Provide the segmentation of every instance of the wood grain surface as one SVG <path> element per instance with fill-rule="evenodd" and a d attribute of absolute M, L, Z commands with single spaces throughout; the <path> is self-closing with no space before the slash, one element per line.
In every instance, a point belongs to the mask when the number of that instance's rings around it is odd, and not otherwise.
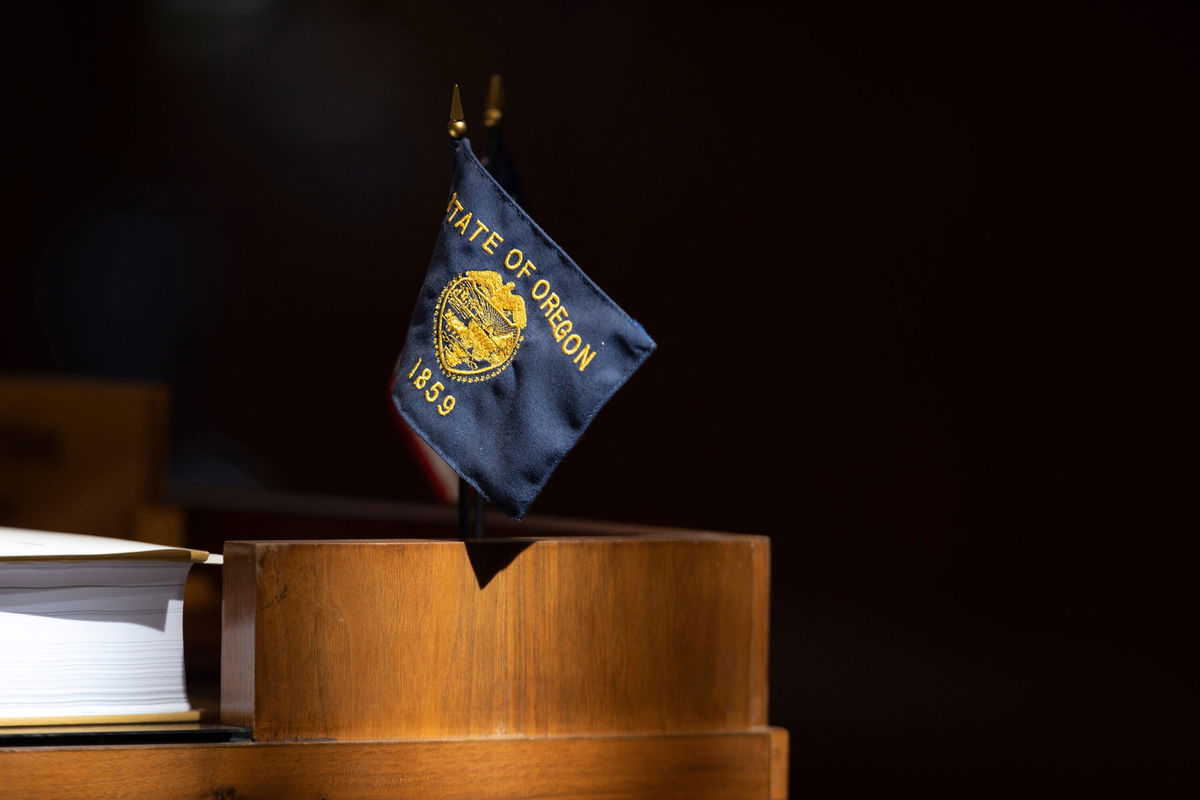
<path fill-rule="evenodd" d="M 770 794 L 771 734 L 763 730 L 745 733 L 656 736 L 461 740 L 443 741 L 231 744 L 0 749 L 0 796 L 44 800 L 141 800 L 404 800 L 409 799 L 538 800 L 661 800 L 668 797 L 695 800 L 768 800 Z"/>
<path fill-rule="evenodd" d="M 684 534 L 678 535 L 479 541 L 316 541 L 230 542 L 226 547 L 222 693 L 222 722 L 252 727 L 258 741 L 740 731 L 766 725 L 768 539 L 751 536 Z"/>

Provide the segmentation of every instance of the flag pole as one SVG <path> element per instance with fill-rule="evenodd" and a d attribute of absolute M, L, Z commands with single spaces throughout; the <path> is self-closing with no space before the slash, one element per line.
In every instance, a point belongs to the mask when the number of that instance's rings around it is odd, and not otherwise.
<path fill-rule="evenodd" d="M 486 135 L 484 141 L 485 155 L 480 159 L 489 172 L 518 205 L 524 206 L 525 200 L 522 186 L 513 162 L 510 156 L 501 131 L 505 100 L 502 80 L 500 74 L 492 74 L 483 119 Z"/>
<path fill-rule="evenodd" d="M 460 477 L 459 482 L 459 523 L 460 537 L 465 540 L 472 539 L 480 539 L 484 537 L 484 500 L 476 489 Z M 449 122 L 447 129 L 448 135 L 453 139 L 462 139 L 468 131 L 462 108 L 459 86 L 455 84 L 453 88 Z"/>
<path fill-rule="evenodd" d="M 494 74 L 490 77 L 487 101 L 484 116 L 484 126 L 490 128 L 498 126 L 503 116 L 504 98 L 501 75 Z"/>
<path fill-rule="evenodd" d="M 453 139 L 461 139 L 466 135 L 467 127 L 463 113 L 461 99 L 458 84 L 454 84 L 453 88 L 449 122 L 447 130 L 449 136 Z"/>
<path fill-rule="evenodd" d="M 482 496 L 473 487 L 460 477 L 459 482 L 459 519 L 460 535 L 463 540 L 484 538 L 484 502 Z"/>

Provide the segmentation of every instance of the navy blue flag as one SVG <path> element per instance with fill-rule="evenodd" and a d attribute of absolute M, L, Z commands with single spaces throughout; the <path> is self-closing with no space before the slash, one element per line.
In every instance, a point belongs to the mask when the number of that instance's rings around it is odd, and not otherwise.
<path fill-rule="evenodd" d="M 434 251 L 393 376 L 392 399 L 398 413 L 454 470 L 491 502 L 516 519 L 522 518 L 554 469 L 573 446 L 601 407 L 655 349 L 655 342 L 585 274 L 505 192 L 474 156 L 468 139 L 453 140 L 453 170 L 450 196 Z"/>

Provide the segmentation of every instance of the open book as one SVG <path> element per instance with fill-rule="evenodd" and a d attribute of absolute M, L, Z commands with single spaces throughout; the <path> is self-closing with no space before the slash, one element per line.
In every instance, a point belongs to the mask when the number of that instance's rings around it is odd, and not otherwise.
<path fill-rule="evenodd" d="M 0 725 L 193 720 L 200 716 L 188 703 L 184 676 L 182 620 L 184 586 L 189 569 L 194 563 L 220 563 L 220 557 L 201 551 L 100 537 L 0 527 Z"/>

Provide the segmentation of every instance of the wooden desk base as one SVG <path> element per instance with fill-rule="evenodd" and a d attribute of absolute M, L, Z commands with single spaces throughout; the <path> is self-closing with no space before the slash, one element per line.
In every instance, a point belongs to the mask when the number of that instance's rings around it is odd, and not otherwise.
<path fill-rule="evenodd" d="M 131 800 L 135 798 L 237 800 L 421 800 L 529 798 L 551 799 L 643 800 L 682 797 L 698 800 L 777 800 L 786 797 L 786 732 L 767 728 L 737 733 L 658 736 L 616 736 L 399 741 L 146 745 L 0 750 L 0 796 L 46 800 Z"/>

